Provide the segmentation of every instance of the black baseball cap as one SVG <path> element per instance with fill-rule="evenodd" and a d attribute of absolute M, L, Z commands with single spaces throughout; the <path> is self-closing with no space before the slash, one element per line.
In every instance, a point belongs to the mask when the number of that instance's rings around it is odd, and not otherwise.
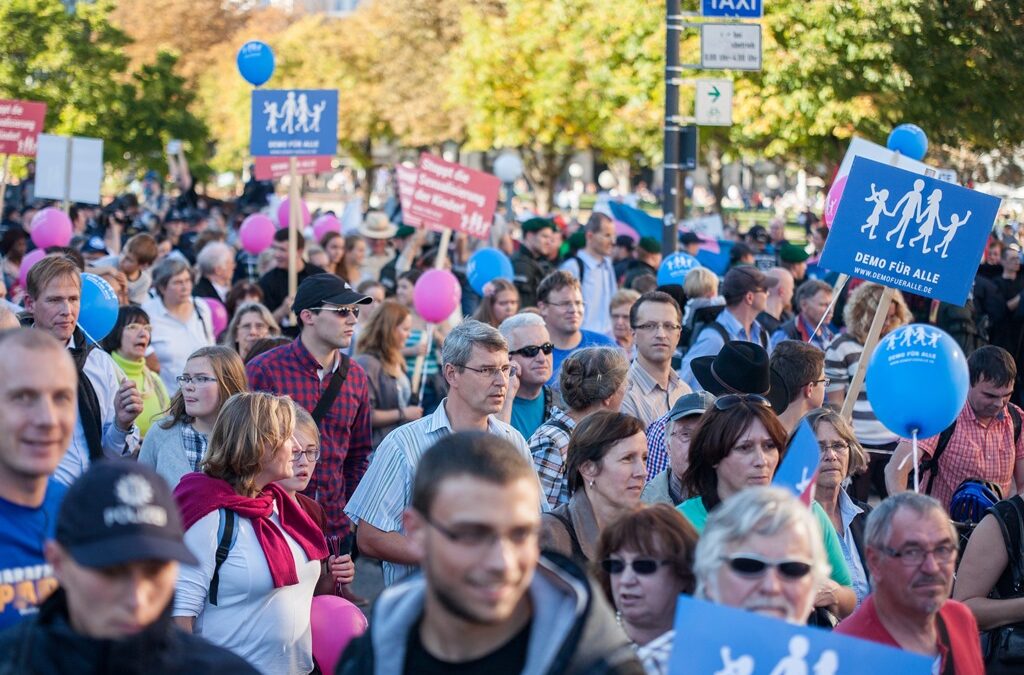
<path fill-rule="evenodd" d="M 184 534 L 178 509 L 167 483 L 149 466 L 128 460 L 102 460 L 95 463 L 73 483 L 64 497 L 57 520 L 56 539 L 79 565 L 92 568 L 105 568 L 138 561 L 158 560 L 163 561 L 175 560 L 190 565 L 199 564 L 184 542 Z"/>
<path fill-rule="evenodd" d="M 368 304 L 372 302 L 372 298 L 357 292 L 346 282 L 336 275 L 328 273 L 322 273 L 307 277 L 299 284 L 292 307 L 293 312 L 298 313 L 305 309 L 310 309 L 320 307 L 325 303 L 341 305 Z"/>
<path fill-rule="evenodd" d="M 680 234 L 680 241 L 684 246 L 693 244 L 698 243 L 702 243 L 703 240 L 695 233 L 691 231 L 685 231 Z"/>

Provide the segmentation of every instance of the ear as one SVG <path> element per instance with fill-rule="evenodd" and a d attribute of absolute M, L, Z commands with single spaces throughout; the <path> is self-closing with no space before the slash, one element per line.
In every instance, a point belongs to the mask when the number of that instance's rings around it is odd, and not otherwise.
<path fill-rule="evenodd" d="M 444 378 L 449 388 L 454 387 L 454 377 L 456 370 L 456 366 L 449 363 L 443 364 L 443 372 Z"/>
<path fill-rule="evenodd" d="M 31 295 L 26 294 L 24 297 L 24 306 L 26 311 L 30 314 L 34 314 L 34 300 Z"/>
<path fill-rule="evenodd" d="M 49 540 L 44 543 L 43 553 L 46 563 L 50 565 L 59 584 L 64 585 L 64 577 L 65 567 L 64 563 L 66 554 L 62 547 L 54 540 Z"/>
<path fill-rule="evenodd" d="M 591 461 L 587 461 L 580 465 L 579 472 L 586 480 L 591 480 L 597 476 L 600 472 L 600 468 L 597 463 Z"/>
<path fill-rule="evenodd" d="M 875 548 L 868 546 L 866 548 L 865 557 L 869 573 L 872 579 L 876 582 L 880 577 L 880 566 L 882 554 Z"/>
<path fill-rule="evenodd" d="M 403 514 L 403 524 L 405 528 L 407 540 L 410 544 L 412 551 L 418 559 L 422 560 L 426 549 L 425 541 L 428 524 L 422 516 L 412 508 L 407 508 Z"/>

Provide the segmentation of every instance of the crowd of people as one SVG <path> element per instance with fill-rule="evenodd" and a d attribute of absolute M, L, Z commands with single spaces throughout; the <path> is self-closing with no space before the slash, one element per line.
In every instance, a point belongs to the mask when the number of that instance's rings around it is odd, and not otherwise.
<path fill-rule="evenodd" d="M 324 672 L 314 652 L 312 606 L 315 595 L 335 595 L 370 612 L 354 588 L 357 573 L 383 576 L 366 633 L 350 642 L 337 664 L 338 673 L 664 673 L 694 645 L 674 619 L 680 594 L 925 655 L 940 673 L 1010 672 L 1024 657 L 1024 447 L 1021 402 L 1020 248 L 1011 232 L 993 236 L 966 309 L 895 294 L 882 335 L 916 320 L 944 325 L 966 349 L 970 374 L 968 401 L 950 429 L 921 443 L 921 494 L 908 490 L 912 447 L 877 421 L 868 390 L 852 391 L 882 287 L 854 280 L 844 286 L 815 263 L 828 229 L 814 226 L 808 244 L 786 242 L 784 225 L 750 228 L 721 275 L 697 266 L 680 285 L 658 286 L 659 243 L 618 236 L 611 216 L 595 211 L 582 223 L 535 216 L 508 224 L 493 243 L 508 252 L 515 274 L 472 292 L 464 268 L 475 243 L 460 234 L 440 253 L 430 232 L 396 224 L 401 214 L 370 212 L 359 229 L 310 241 L 297 231 L 298 290 L 288 292 L 289 232 L 280 228 L 266 252 L 253 256 L 239 246 L 238 224 L 260 203 L 215 204 L 186 189 L 178 199 L 156 199 L 158 179 L 140 199 L 126 194 L 104 209 L 73 208 L 73 245 L 52 248 L 21 277 L 35 202 L 3 214 L 4 305 L 0 310 L 0 631 L 0 673 L 258 672 L 273 675 Z M 810 505 L 772 483 L 798 428 L 806 420 L 821 449 Z M 461 305 L 443 324 L 423 320 L 413 292 L 422 272 L 438 264 L 451 268 L 465 288 Z M 121 300 L 116 325 L 97 342 L 79 326 L 84 271 L 106 277 Z M 224 304 L 228 319 L 220 331 L 205 297 Z M 679 245 L 695 253 L 701 238 L 682 232 Z M 852 419 L 838 411 L 854 395 Z"/>

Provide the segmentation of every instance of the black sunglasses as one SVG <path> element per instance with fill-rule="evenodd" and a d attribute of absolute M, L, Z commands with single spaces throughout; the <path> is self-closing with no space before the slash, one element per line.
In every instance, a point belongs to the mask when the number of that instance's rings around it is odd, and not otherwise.
<path fill-rule="evenodd" d="M 313 311 L 333 312 L 342 318 L 346 318 L 351 314 L 357 318 L 360 316 L 360 307 L 331 307 L 321 306 L 323 307 L 309 308 Z"/>
<path fill-rule="evenodd" d="M 726 558 L 730 568 L 739 575 L 749 577 L 759 577 L 764 575 L 769 567 L 775 567 L 783 577 L 794 580 L 802 578 L 811 572 L 811 564 L 803 561 L 795 560 L 770 560 L 751 554 L 741 554 Z"/>
<path fill-rule="evenodd" d="M 629 563 L 635 573 L 639 575 L 649 575 L 654 574 L 661 565 L 667 564 L 668 561 L 661 561 L 650 559 L 637 559 Z M 625 561 L 618 559 L 606 559 L 601 561 L 601 566 L 604 571 L 611 575 L 618 575 L 625 571 L 627 564 Z"/>
<path fill-rule="evenodd" d="M 715 408 L 719 411 L 726 411 L 742 403 L 751 403 L 762 407 L 771 408 L 770 402 L 763 396 L 755 394 L 729 394 L 717 398 L 715 402 Z"/>
<path fill-rule="evenodd" d="M 545 355 L 549 355 L 553 352 L 554 346 L 551 342 L 547 342 L 540 345 L 529 345 L 510 352 L 510 355 L 522 355 L 528 358 L 536 357 L 539 352 L 543 352 Z"/>

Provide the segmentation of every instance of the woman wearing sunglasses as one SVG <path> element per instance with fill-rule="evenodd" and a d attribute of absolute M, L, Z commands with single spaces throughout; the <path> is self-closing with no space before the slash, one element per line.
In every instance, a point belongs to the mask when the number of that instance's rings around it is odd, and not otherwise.
<path fill-rule="evenodd" d="M 386 300 L 374 310 L 360 332 L 357 343 L 355 360 L 365 371 L 368 378 L 371 407 L 372 445 L 375 449 L 388 433 L 408 421 L 419 419 L 423 414 L 423 408 L 412 404 L 411 382 L 406 371 L 406 363 L 402 355 L 402 349 L 411 334 L 412 316 L 408 308 L 393 300 Z"/>
<path fill-rule="evenodd" d="M 570 498 L 569 502 L 542 516 L 541 550 L 552 550 L 571 558 L 583 567 L 595 558 L 597 541 L 602 530 L 620 517 L 632 511 L 641 503 L 640 498 L 646 479 L 646 464 L 647 450 L 643 424 L 636 418 L 615 412 L 602 411 L 594 413 L 582 420 L 572 433 L 566 456 L 566 473 Z"/>
<path fill-rule="evenodd" d="M 603 530 L 598 540 L 596 577 L 616 611 L 620 624 L 637 649 L 637 654 L 649 675 L 663 675 L 668 673 L 668 663 L 675 634 L 673 627 L 677 598 L 681 593 L 692 594 L 695 586 L 693 559 L 698 536 L 692 525 L 668 504 L 657 504 L 636 510 L 619 518 Z"/>
<path fill-rule="evenodd" d="M 690 464 L 683 476 L 683 487 L 694 496 L 677 507 L 699 532 L 703 531 L 708 515 L 724 501 L 747 488 L 769 486 L 786 450 L 786 432 L 764 397 L 750 394 L 728 394 L 718 398 L 713 408 L 706 413 L 691 442 Z M 815 606 L 824 608 L 841 619 L 855 609 L 856 598 L 838 536 L 822 507 L 814 502 L 811 509 L 819 524 L 832 573 L 830 582 L 821 587 Z"/>

